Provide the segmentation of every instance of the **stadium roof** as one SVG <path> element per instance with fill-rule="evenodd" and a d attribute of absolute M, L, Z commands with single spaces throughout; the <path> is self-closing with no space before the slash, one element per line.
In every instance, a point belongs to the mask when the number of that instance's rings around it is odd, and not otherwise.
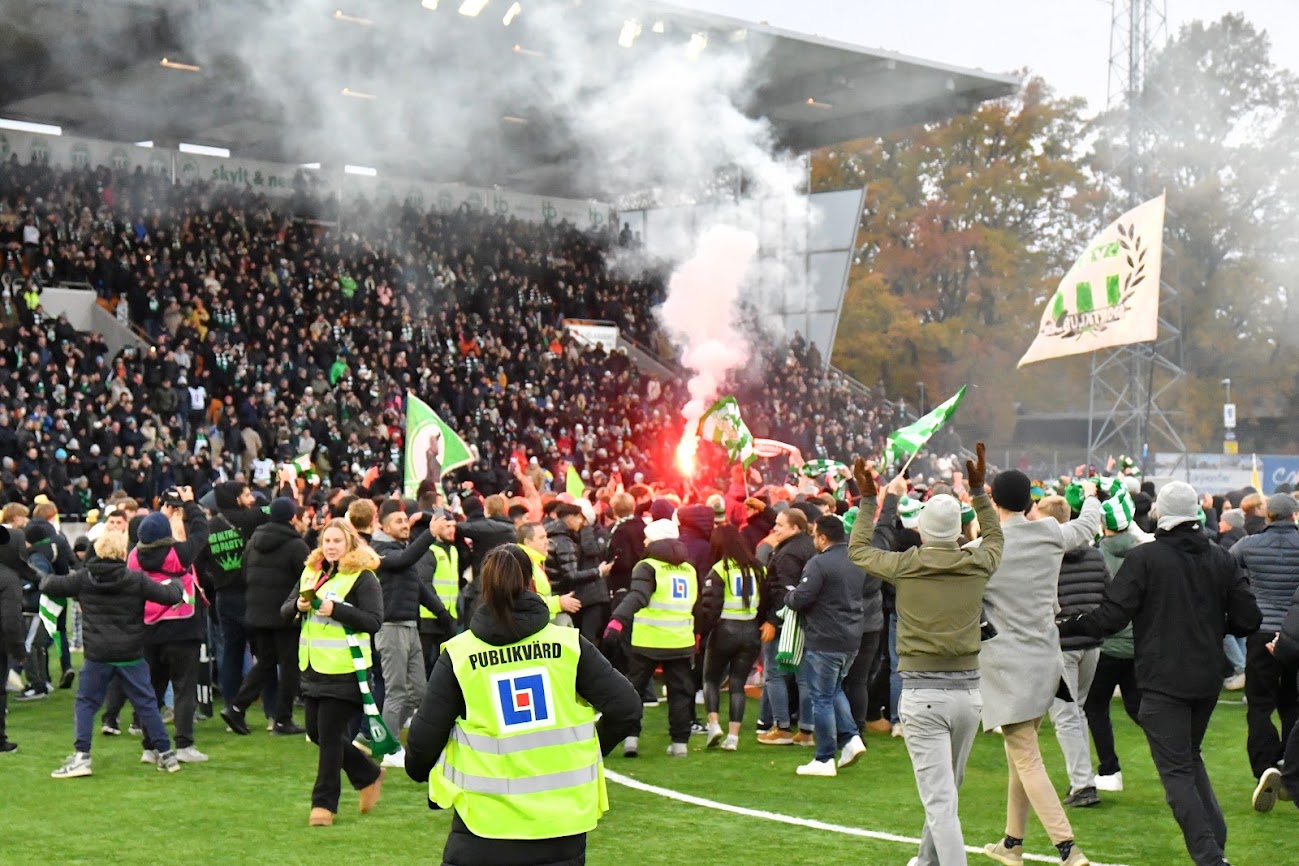
<path fill-rule="evenodd" d="M 512 142 L 508 150 L 467 160 L 439 160 L 439 149 L 465 148 L 464 141 L 421 141 L 416 153 L 409 143 L 370 142 L 370 152 L 356 156 L 331 153 L 328 126 L 343 114 L 362 130 L 382 125 L 384 106 L 361 93 L 312 110 L 287 110 L 281 98 L 294 87 L 250 66 L 249 55 L 228 49 L 232 33 L 280 27 L 278 47 L 307 79 L 329 80 L 341 70 L 352 77 L 400 62 L 402 81 L 433 89 L 454 75 L 468 102 L 492 85 L 492 67 L 521 62 L 518 54 L 528 54 L 530 7 L 557 9 L 609 35 L 596 72 L 615 76 L 637 61 L 638 53 L 619 46 L 619 29 L 630 16 L 643 23 L 642 39 L 689 39 L 704 33 L 710 45 L 738 45 L 760 57 L 747 113 L 769 119 L 782 146 L 801 152 L 969 111 L 982 101 L 1011 94 L 1018 87 L 1018 77 L 965 69 L 656 3 L 591 0 L 520 0 L 517 19 L 502 27 L 506 0 L 492 0 L 479 18 L 456 13 L 461 1 L 407 0 L 230 0 L 224 4 L 161 0 L 101 0 L 55 3 L 44 0 L 0 0 L 5 22 L 0 38 L 6 73 L 0 77 L 0 116 L 59 125 L 68 133 L 124 142 L 150 140 L 163 147 L 186 141 L 228 148 L 237 156 L 287 163 L 345 160 L 435 181 L 458 180 L 560 195 L 595 195 L 622 192 L 584 188 L 579 147 L 549 120 L 545 94 L 491 116 L 497 128 L 476 130 L 488 139 Z M 446 30 L 445 43 L 414 61 L 398 48 L 434 27 Z M 326 37 L 284 30 L 284 8 L 328 22 Z M 466 66 L 483 67 L 480 81 L 462 81 Z M 211 15 L 245 30 L 214 29 Z M 532 55 L 527 62 L 553 64 L 557 59 Z"/>

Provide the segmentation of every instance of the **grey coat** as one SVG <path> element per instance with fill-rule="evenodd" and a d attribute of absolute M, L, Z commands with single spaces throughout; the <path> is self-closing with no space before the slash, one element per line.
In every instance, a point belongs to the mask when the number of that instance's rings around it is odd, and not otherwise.
<path fill-rule="evenodd" d="M 1035 720 L 1046 715 L 1057 692 L 1063 672 L 1063 661 L 1055 617 L 1058 609 L 1057 580 L 1064 553 L 1091 540 L 1100 531 L 1101 513 L 1099 500 L 1088 497 L 1078 518 L 1063 526 L 1053 519 L 1030 521 L 1018 514 L 1003 523 L 1004 549 L 1002 562 L 983 592 L 985 615 L 998 634 L 982 643 L 979 662 L 983 703 L 983 725 L 986 730 L 1009 724 Z"/>

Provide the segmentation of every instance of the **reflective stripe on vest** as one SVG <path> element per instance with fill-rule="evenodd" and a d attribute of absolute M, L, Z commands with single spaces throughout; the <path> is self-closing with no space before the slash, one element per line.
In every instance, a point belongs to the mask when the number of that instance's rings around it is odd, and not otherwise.
<path fill-rule="evenodd" d="M 304 671 L 309 668 L 321 674 L 355 674 L 355 668 L 344 628 L 333 619 L 313 613 L 303 618 L 299 640 L 299 668 Z M 316 589 L 316 597 L 341 603 L 356 583 L 360 572 L 336 574 Z M 320 572 L 308 569 L 303 572 L 299 587 L 304 590 L 314 588 Z M 369 636 L 362 636 L 359 642 L 366 667 L 371 665 L 371 650 Z"/>
<path fill-rule="evenodd" d="M 756 616 L 756 611 L 760 595 L 760 580 L 756 569 L 750 571 L 750 602 L 746 608 L 743 599 L 743 590 L 744 578 L 742 570 L 731 559 L 715 565 L 713 571 L 718 574 L 723 586 L 723 608 L 720 616 L 722 620 L 752 621 Z"/>
<path fill-rule="evenodd" d="M 453 546 L 446 549 L 434 543 L 430 548 L 437 563 L 433 577 L 432 588 L 454 619 L 456 615 L 459 586 L 458 550 Z M 422 605 L 418 613 L 422 619 L 435 619 L 434 614 Z"/>
<path fill-rule="evenodd" d="M 576 694 L 576 679 L 580 648 L 578 630 L 547 625 L 529 638 L 506 647 L 495 647 L 467 631 L 443 644 L 465 699 L 465 717 L 457 720 L 439 765 L 429 779 L 430 799 L 443 808 L 454 808 L 467 827 L 480 837 L 502 839 L 545 839 L 590 832 L 608 806 L 593 709 Z"/>
<path fill-rule="evenodd" d="M 688 563 L 676 565 L 653 559 L 643 559 L 641 563 L 649 566 L 655 573 L 656 585 L 648 605 L 633 616 L 631 646 L 651 649 L 682 649 L 694 646 L 693 610 L 697 599 L 698 589 L 695 569 Z"/>

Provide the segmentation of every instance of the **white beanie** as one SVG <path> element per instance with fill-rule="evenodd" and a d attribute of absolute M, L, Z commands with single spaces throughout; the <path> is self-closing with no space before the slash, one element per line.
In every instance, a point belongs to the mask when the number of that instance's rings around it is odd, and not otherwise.
<path fill-rule="evenodd" d="M 928 500 L 921 511 L 919 519 L 918 531 L 924 541 L 945 542 L 953 542 L 957 540 L 961 530 L 961 506 L 959 501 L 949 494 L 939 494 Z"/>
<path fill-rule="evenodd" d="M 1174 481 L 1165 485 L 1159 492 L 1155 506 L 1158 516 L 1157 525 L 1160 530 L 1167 531 L 1181 524 L 1198 520 L 1199 503 L 1194 489 L 1186 482 Z"/>
<path fill-rule="evenodd" d="M 660 519 L 649 523 L 645 529 L 645 539 L 647 543 L 663 540 L 677 539 L 679 535 L 679 529 L 677 523 L 671 519 Z"/>

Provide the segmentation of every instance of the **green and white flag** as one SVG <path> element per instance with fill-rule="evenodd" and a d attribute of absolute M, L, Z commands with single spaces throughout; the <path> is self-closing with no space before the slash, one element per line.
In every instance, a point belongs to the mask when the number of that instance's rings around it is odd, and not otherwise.
<path fill-rule="evenodd" d="M 834 475 L 840 477 L 850 477 L 850 471 L 847 465 L 838 461 L 819 459 L 807 461 L 796 470 L 799 474 L 809 478 L 819 478 L 826 475 Z"/>
<path fill-rule="evenodd" d="M 423 401 L 413 394 L 407 394 L 405 449 L 403 465 L 404 496 L 414 498 L 420 485 L 427 479 L 438 485 L 444 473 L 473 463 L 475 457 L 463 439 L 450 427 Z"/>
<path fill-rule="evenodd" d="M 60 639 L 57 624 L 58 618 L 65 608 L 67 599 L 53 598 L 42 593 L 39 597 L 38 610 L 38 616 L 48 635 L 58 643 Z"/>
<path fill-rule="evenodd" d="M 747 469 L 758 457 L 752 435 L 742 419 L 738 403 L 733 396 L 727 396 L 717 401 L 700 419 L 698 430 L 699 438 L 712 442 L 726 449 L 731 461 L 742 462 Z"/>
<path fill-rule="evenodd" d="M 956 394 L 927 414 L 911 424 L 887 436 L 883 462 L 886 467 L 917 453 L 942 426 L 949 420 L 961 403 L 966 392 L 967 386 L 963 386 Z"/>
<path fill-rule="evenodd" d="M 292 464 L 298 476 L 310 484 L 318 479 L 318 475 L 310 454 L 304 454 L 292 460 Z"/>

